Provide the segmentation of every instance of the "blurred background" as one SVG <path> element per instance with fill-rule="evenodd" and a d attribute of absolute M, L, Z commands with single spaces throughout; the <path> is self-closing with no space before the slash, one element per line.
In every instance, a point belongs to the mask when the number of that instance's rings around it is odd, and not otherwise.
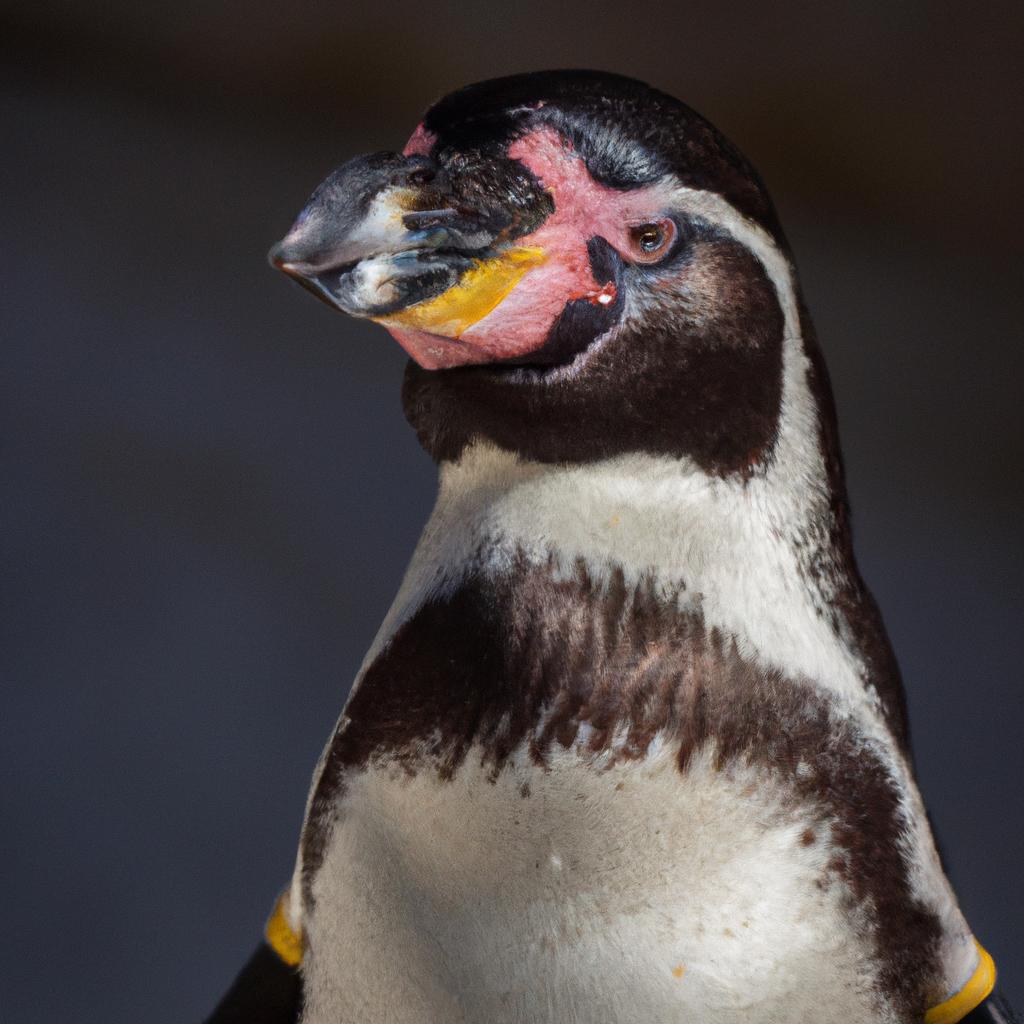
<path fill-rule="evenodd" d="M 211 1008 L 257 940 L 276 893 L 289 877 L 310 774 L 431 507 L 435 471 L 402 419 L 398 391 L 404 356 L 382 330 L 337 316 L 270 271 L 263 257 L 328 170 L 356 152 L 400 147 L 428 103 L 461 83 L 520 70 L 585 65 L 638 75 L 690 102 L 734 139 L 765 175 L 791 239 L 837 389 L 862 569 L 879 597 L 907 679 L 920 777 L 968 920 L 998 961 L 1008 991 L 1024 999 L 1018 928 L 1024 901 L 1021 790 L 1022 475 L 1021 4 L 707 2 L 597 6 L 579 2 L 311 4 L 182 0 L 172 4 L 75 1 L 0 7 L 2 487 L 0 505 L 4 920 L 0 938 L 0 1019 L 4 1024 L 197 1022 Z"/>

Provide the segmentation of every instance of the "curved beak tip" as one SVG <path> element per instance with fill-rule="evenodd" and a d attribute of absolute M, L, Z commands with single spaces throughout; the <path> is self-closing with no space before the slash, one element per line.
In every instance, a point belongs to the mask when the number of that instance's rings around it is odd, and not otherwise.
<path fill-rule="evenodd" d="M 294 254 L 288 252 L 283 243 L 279 243 L 272 247 L 267 256 L 268 262 L 272 268 L 280 271 L 290 278 L 301 283 L 305 282 L 310 275 L 308 266 L 300 261 L 295 259 Z"/>
<path fill-rule="evenodd" d="M 269 251 L 267 255 L 268 263 L 273 267 L 287 273 L 294 266 L 288 261 L 283 242 L 277 242 Z"/>

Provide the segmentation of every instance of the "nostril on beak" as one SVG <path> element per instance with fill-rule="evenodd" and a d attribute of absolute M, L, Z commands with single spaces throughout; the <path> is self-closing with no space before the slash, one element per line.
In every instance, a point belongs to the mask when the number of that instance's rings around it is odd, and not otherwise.
<path fill-rule="evenodd" d="M 458 211 L 451 209 L 434 209 L 430 210 L 414 211 L 404 214 L 402 220 L 404 225 L 408 230 L 417 231 L 450 225 L 457 221 L 459 217 Z"/>
<path fill-rule="evenodd" d="M 435 180 L 436 176 L 436 172 L 433 168 L 427 167 L 419 167 L 410 171 L 407 176 L 407 183 L 412 186 L 421 187 L 429 184 Z"/>

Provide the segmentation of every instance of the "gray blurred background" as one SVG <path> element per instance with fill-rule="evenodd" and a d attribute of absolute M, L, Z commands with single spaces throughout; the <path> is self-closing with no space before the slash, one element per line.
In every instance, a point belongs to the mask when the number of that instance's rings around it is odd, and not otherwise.
<path fill-rule="evenodd" d="M 255 943 L 278 888 L 288 879 L 310 773 L 432 504 L 435 472 L 402 419 L 398 391 L 404 356 L 382 330 L 336 316 L 268 269 L 263 257 L 327 170 L 356 152 L 401 146 L 425 105 L 455 86 L 493 75 L 555 66 L 591 66 L 638 75 L 692 103 L 730 135 L 765 174 L 789 233 L 835 381 L 863 569 L 883 607 L 907 679 L 920 775 L 967 918 L 995 956 L 1011 994 L 1024 995 L 1018 936 L 1022 896 L 1021 497 L 1021 4 L 948 5 L 870 0 L 844 6 L 770 2 L 646 4 L 537 3 L 297 5 L 186 0 L 164 5 L 76 0 L 55 6 L 0 6 L 2 486 L 2 899 L 0 1018 L 4 1024 L 197 1022 L 211 1007 Z"/>

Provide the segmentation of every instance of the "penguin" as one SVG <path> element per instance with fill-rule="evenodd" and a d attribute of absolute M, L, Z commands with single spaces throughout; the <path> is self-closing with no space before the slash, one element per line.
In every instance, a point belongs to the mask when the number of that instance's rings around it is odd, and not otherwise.
<path fill-rule="evenodd" d="M 606 72 L 562 71 L 517 75 L 464 87 L 434 104 L 401 151 L 356 156 L 319 185 L 270 262 L 334 309 L 381 324 L 409 354 L 402 394 L 405 416 L 439 469 L 438 498 L 397 595 L 366 657 L 313 777 L 293 877 L 268 924 L 265 940 L 210 1020 L 316 1024 L 738 1024 L 758 1020 L 781 1024 L 950 1024 L 1013 1019 L 993 995 L 994 962 L 970 931 L 944 872 L 914 775 L 901 677 L 876 604 L 857 570 L 830 382 L 779 220 L 759 175 L 733 144 L 691 108 L 646 84 Z"/>

